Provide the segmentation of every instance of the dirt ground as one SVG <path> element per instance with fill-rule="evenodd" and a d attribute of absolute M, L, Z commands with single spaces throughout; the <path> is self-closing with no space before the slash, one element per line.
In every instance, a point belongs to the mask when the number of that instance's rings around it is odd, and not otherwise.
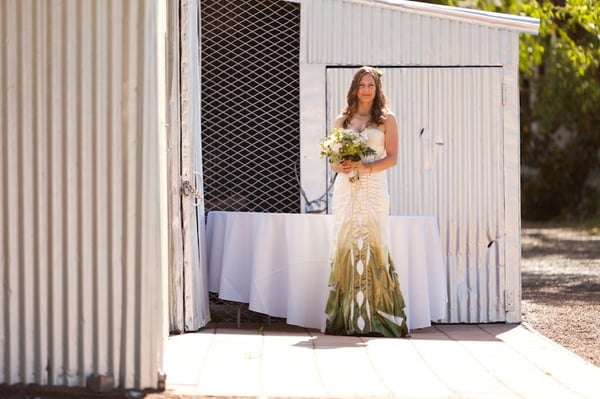
<path fill-rule="evenodd" d="M 576 228 L 553 226 L 538 226 L 524 223 L 522 230 L 522 307 L 523 321 L 541 334 L 558 343 L 600 368 L 600 227 Z M 163 393 L 128 391 L 112 392 L 108 394 L 94 394 L 84 389 L 16 386 L 8 387 L 0 385 L 0 399 L 45 399 L 68 398 L 89 399 L 93 398 L 114 399 L 121 398 L 178 399 L 182 396 Z"/>
<path fill-rule="evenodd" d="M 600 366 L 600 228 L 547 227 L 524 224 L 522 230 L 522 307 L 523 321 L 530 325 L 537 331 L 594 364 Z"/>

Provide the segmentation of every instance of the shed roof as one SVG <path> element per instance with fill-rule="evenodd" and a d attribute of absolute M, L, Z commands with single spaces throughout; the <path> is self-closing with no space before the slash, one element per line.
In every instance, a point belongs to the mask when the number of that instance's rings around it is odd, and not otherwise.
<path fill-rule="evenodd" d="M 409 12 L 449 18 L 464 21 L 489 25 L 497 27 L 502 27 L 513 30 L 526 33 L 537 34 L 539 30 L 539 19 L 523 16 L 518 16 L 509 14 L 489 12 L 479 10 L 448 6 L 439 5 L 407 0 L 347 0 L 362 3 L 370 3 L 386 5 L 391 7 L 404 9 Z"/>
<path fill-rule="evenodd" d="M 473 23 L 511 30 L 518 32 L 533 34 L 538 34 L 540 22 L 539 19 L 524 16 L 520 16 L 509 14 L 490 12 L 465 8 L 425 3 L 416 1 L 402 0 L 339 0 L 342 1 L 381 7 L 387 7 L 421 15 L 433 16 L 447 19 Z M 297 0 L 301 3 L 303 0 Z"/>

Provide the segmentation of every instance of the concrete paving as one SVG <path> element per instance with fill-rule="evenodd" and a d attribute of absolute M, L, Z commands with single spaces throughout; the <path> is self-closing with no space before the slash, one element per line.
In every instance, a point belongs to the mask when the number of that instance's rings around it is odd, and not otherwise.
<path fill-rule="evenodd" d="M 263 327 L 255 324 L 242 324 L 239 329 L 233 324 L 212 324 L 198 332 L 169 337 L 165 356 L 165 371 L 167 375 L 167 394 L 198 397 L 289 398 L 470 398 L 476 399 L 535 398 L 549 399 L 600 398 L 600 369 L 523 324 L 435 325 L 429 328 L 412 331 L 412 337 L 406 339 L 330 336 L 317 331 L 278 323 Z"/>

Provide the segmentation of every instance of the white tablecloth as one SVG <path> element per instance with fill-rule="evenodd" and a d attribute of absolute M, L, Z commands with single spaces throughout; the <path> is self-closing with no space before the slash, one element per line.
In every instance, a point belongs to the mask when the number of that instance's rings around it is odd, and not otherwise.
<path fill-rule="evenodd" d="M 249 304 L 250 310 L 276 317 L 286 318 L 288 324 L 323 330 L 325 323 L 324 310 L 328 294 L 329 254 L 333 225 L 333 215 L 226 212 L 209 212 L 206 233 L 208 260 L 209 291 L 218 293 L 220 298 Z M 415 329 L 431 326 L 431 322 L 445 318 L 446 300 L 446 279 L 437 224 L 433 217 L 410 217 L 390 216 L 391 251 L 407 306 L 408 328 Z"/>

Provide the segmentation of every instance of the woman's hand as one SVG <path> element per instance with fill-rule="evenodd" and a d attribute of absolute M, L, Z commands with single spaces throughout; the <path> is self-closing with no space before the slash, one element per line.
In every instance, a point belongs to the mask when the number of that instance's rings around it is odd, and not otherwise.
<path fill-rule="evenodd" d="M 337 173 L 345 174 L 349 174 L 356 170 L 360 174 L 371 174 L 373 170 L 373 165 L 370 163 L 364 163 L 360 161 L 356 162 L 349 161 L 345 161 L 341 164 L 334 163 L 330 164 L 333 171 Z"/>
<path fill-rule="evenodd" d="M 348 174 L 358 167 L 359 162 L 354 162 L 346 160 L 341 164 L 334 164 L 336 163 L 331 164 L 331 167 L 333 171 L 337 173 Z"/>

